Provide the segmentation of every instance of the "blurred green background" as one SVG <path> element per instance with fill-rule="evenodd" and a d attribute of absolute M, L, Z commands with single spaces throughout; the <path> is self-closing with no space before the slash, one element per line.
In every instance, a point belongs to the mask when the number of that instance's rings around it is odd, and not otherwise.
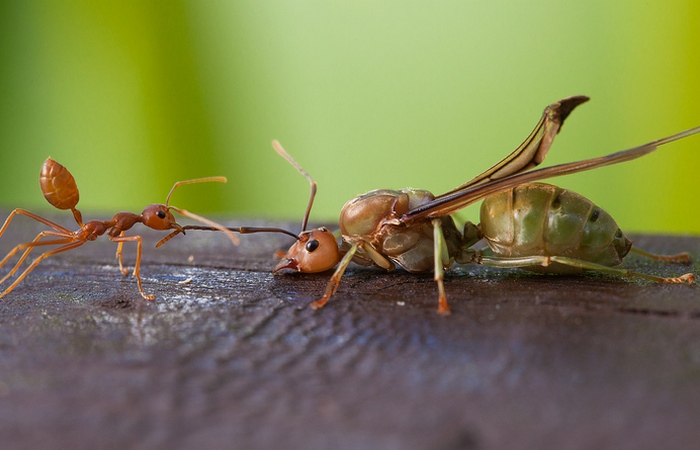
<path fill-rule="evenodd" d="M 185 186 L 174 195 L 172 204 L 195 211 L 247 218 L 301 219 L 308 195 L 308 183 L 274 152 L 269 143 L 276 137 L 317 181 L 320 189 L 311 221 L 334 222 L 344 202 L 368 189 L 414 187 L 442 193 L 479 173 L 516 147 L 534 126 L 545 106 L 563 97 L 583 93 L 593 99 L 571 114 L 545 165 L 600 155 L 641 144 L 700 124 L 700 3 L 695 0 L 673 1 L 421 1 L 246 0 L 224 1 L 6 1 L 0 2 L 0 207 L 50 211 L 37 185 L 40 165 L 48 155 L 70 168 L 81 190 L 80 209 L 87 215 L 141 210 L 147 203 L 163 202 L 174 181 L 210 175 L 227 175 L 229 184 Z M 613 214 L 625 231 L 700 233 L 698 178 L 700 174 L 700 136 L 696 136 L 626 165 L 555 179 L 555 183 L 584 194 Z M 473 207 L 461 214 L 474 218 Z"/>

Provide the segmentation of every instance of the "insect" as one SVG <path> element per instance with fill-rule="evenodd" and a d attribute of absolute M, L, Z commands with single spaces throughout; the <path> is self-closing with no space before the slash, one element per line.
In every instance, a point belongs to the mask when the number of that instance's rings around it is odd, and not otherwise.
<path fill-rule="evenodd" d="M 524 142 L 503 160 L 468 182 L 437 197 L 425 190 L 408 188 L 400 190 L 381 189 L 368 192 L 349 201 L 342 208 L 339 221 L 342 243 L 338 247 L 335 235 L 325 227 L 305 231 L 316 190 L 316 183 L 275 141 L 272 146 L 311 182 L 311 195 L 302 224 L 302 231 L 273 272 L 289 269 L 306 273 L 326 271 L 338 265 L 321 298 L 310 305 L 314 310 L 323 307 L 335 292 L 350 261 L 392 270 L 398 265 L 410 272 L 433 272 L 438 288 L 438 313 L 450 313 L 444 288 L 444 270 L 454 263 L 478 263 L 500 267 L 518 267 L 557 272 L 599 270 L 624 276 L 639 276 L 659 282 L 695 282 L 692 273 L 676 278 L 660 278 L 610 266 L 618 265 L 630 249 L 631 243 L 622 233 L 609 215 L 585 198 L 549 185 L 527 184 L 541 179 L 569 174 L 632 160 L 652 152 L 660 146 L 700 132 L 698 127 L 627 150 L 600 157 L 530 171 L 543 160 L 564 121 L 575 107 L 589 99 L 584 95 L 561 100 L 547 107 L 536 127 Z M 518 236 L 523 242 L 513 240 L 507 233 L 508 221 L 518 226 L 544 220 L 562 209 L 566 211 L 557 230 L 542 228 Z M 487 206 L 483 207 L 480 227 L 468 222 L 462 231 L 458 230 L 450 214 L 482 199 Z M 241 233 L 268 232 L 294 233 L 282 229 L 243 227 L 230 229 Z M 600 246 L 600 255 L 582 248 L 593 233 Z M 517 198 L 528 206 L 527 215 L 517 213 L 507 198 Z M 493 256 L 472 248 L 483 238 L 492 246 Z M 664 258 L 669 261 L 684 262 L 688 255 L 678 255 Z M 548 203 L 540 203 L 540 197 L 547 197 Z M 495 210 L 500 216 L 490 216 Z M 180 231 L 176 230 L 164 241 Z M 648 256 L 657 256 L 639 251 Z"/>
<path fill-rule="evenodd" d="M 111 241 L 118 243 L 116 254 L 121 272 L 126 276 L 130 271 L 123 265 L 122 248 L 125 242 L 137 242 L 136 258 L 133 274 L 137 281 L 139 291 L 144 299 L 151 300 L 155 297 L 144 293 L 140 273 L 142 239 L 139 235 L 125 236 L 125 232 L 139 222 L 155 230 L 184 230 L 175 220 L 171 210 L 205 224 L 211 228 L 225 232 L 235 245 L 239 240 L 233 233 L 217 223 L 183 209 L 168 204 L 174 190 L 181 185 L 204 182 L 226 182 L 226 177 L 209 177 L 176 182 L 168 194 L 165 204 L 150 204 L 139 214 L 119 211 L 112 219 L 104 221 L 95 220 L 83 222 L 81 213 L 76 208 L 79 198 L 79 192 L 73 176 L 65 167 L 48 157 L 43 164 L 40 175 L 40 185 L 44 196 L 51 205 L 58 209 L 71 211 L 79 227 L 77 231 L 72 231 L 32 212 L 19 208 L 13 210 L 8 217 L 0 230 L 0 237 L 2 236 L 15 216 L 22 215 L 35 220 L 53 229 L 41 232 L 32 241 L 17 245 L 0 262 L 1 268 L 18 252 L 23 251 L 17 263 L 0 281 L 0 285 L 18 271 L 21 265 L 34 248 L 44 246 L 59 246 L 40 255 L 19 275 L 15 281 L 0 294 L 0 299 L 9 293 L 43 260 L 59 253 L 74 249 L 106 233 Z"/>
<path fill-rule="evenodd" d="M 653 259 L 676 263 L 691 263 L 691 257 L 686 252 L 675 255 L 656 255 L 632 247 L 632 243 L 622 232 L 611 215 L 580 194 L 550 184 L 540 183 L 529 183 L 516 186 L 485 198 L 481 206 L 479 226 L 466 222 L 464 235 L 475 236 L 479 239 L 484 239 L 493 255 L 486 255 L 478 250 L 470 250 L 463 259 L 493 267 L 522 268 L 537 272 L 558 273 L 580 273 L 586 270 L 592 270 L 627 277 L 631 276 L 643 278 L 657 282 L 695 283 L 695 277 L 691 272 L 676 278 L 664 278 L 614 267 L 620 265 L 624 257 L 631 251 Z"/>

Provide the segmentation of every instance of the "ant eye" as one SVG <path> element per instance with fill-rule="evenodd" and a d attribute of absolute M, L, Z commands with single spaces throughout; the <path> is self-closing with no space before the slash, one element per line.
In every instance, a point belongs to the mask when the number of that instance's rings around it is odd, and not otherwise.
<path fill-rule="evenodd" d="M 311 240 L 306 243 L 305 247 L 308 252 L 312 252 L 317 249 L 319 245 L 319 241 L 314 239 L 315 240 Z"/>
<path fill-rule="evenodd" d="M 156 213 L 157 216 L 161 219 L 165 219 L 166 217 L 166 213 L 164 211 L 160 210 L 159 209 Z"/>
<path fill-rule="evenodd" d="M 615 234 L 615 238 L 622 238 L 623 234 L 622 230 L 618 228 Z"/>

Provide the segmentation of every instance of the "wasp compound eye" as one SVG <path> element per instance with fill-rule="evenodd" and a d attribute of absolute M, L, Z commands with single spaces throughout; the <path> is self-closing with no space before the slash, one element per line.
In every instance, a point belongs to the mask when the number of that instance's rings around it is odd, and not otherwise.
<path fill-rule="evenodd" d="M 308 241 L 305 246 L 305 248 L 308 252 L 312 252 L 316 250 L 317 249 L 319 245 L 319 241 L 314 239 L 309 241 Z"/>

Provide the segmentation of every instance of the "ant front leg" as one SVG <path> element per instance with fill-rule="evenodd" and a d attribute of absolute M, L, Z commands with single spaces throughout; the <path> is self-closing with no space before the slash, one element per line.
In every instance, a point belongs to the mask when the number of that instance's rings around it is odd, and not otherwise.
<path fill-rule="evenodd" d="M 156 296 L 145 294 L 142 288 L 142 283 L 140 275 L 140 267 L 142 248 L 142 240 L 140 236 L 124 236 L 123 232 L 117 237 L 110 237 L 111 241 L 118 243 L 117 255 L 120 263 L 120 268 L 124 273 L 121 258 L 121 247 L 124 242 L 137 242 L 137 249 L 135 266 L 133 274 L 137 281 L 139 291 L 143 298 L 147 300 L 154 300 Z"/>

